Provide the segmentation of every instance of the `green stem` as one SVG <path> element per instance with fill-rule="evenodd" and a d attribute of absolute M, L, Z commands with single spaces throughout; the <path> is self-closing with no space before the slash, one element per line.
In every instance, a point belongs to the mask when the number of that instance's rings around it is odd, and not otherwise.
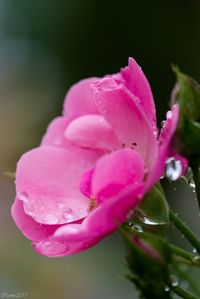
<path fill-rule="evenodd" d="M 184 289 L 178 286 L 175 286 L 169 285 L 170 289 L 175 293 L 181 297 L 185 299 L 197 299 L 199 298 L 191 294 Z"/>
<path fill-rule="evenodd" d="M 200 261 L 198 260 L 196 260 L 195 256 L 191 253 L 183 249 L 172 244 L 167 243 L 170 248 L 173 254 L 177 255 L 177 256 L 185 259 L 188 260 L 190 265 L 194 265 L 195 266 L 200 267 Z"/>
<path fill-rule="evenodd" d="M 196 162 L 194 161 L 195 162 L 190 164 L 193 174 L 193 177 L 195 185 L 195 187 L 197 198 L 198 203 L 199 207 L 200 210 L 200 174 L 199 163 L 197 160 Z"/>
<path fill-rule="evenodd" d="M 200 252 L 200 241 L 196 236 L 191 230 L 186 223 L 181 220 L 177 215 L 170 210 L 169 212 L 169 216 L 172 223 L 173 222 L 174 224 L 181 232 L 191 244 L 198 252 L 199 254 Z"/>
<path fill-rule="evenodd" d="M 199 296 L 200 296 L 200 289 L 197 285 L 193 280 L 187 271 L 183 270 L 181 270 L 179 266 L 177 264 L 173 264 L 173 267 L 178 274 L 179 278 L 181 278 L 183 280 L 188 282 L 190 286 L 191 289 Z"/>

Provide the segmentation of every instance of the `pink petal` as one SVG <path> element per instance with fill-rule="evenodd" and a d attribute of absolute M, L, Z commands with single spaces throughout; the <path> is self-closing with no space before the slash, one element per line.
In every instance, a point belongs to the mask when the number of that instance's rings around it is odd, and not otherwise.
<path fill-rule="evenodd" d="M 134 95 L 140 99 L 141 105 L 142 106 L 145 113 L 153 123 L 154 124 L 156 124 L 156 115 L 154 102 L 152 92 L 148 81 L 140 66 L 139 66 L 133 58 L 129 58 L 129 65 L 121 70 L 121 75 L 124 80 L 125 80 L 125 84 L 127 87 L 133 94 Z"/>
<path fill-rule="evenodd" d="M 143 184 L 139 184 L 134 186 L 131 186 L 125 190 L 119 195 L 113 198 L 101 205 L 97 208 L 80 224 L 68 224 L 62 226 L 56 230 L 52 237 L 46 239 L 41 242 L 37 242 L 33 244 L 35 250 L 40 254 L 53 257 L 70 255 L 85 250 L 99 242 L 103 238 L 111 233 L 117 229 L 119 225 L 125 221 L 126 217 L 128 211 L 136 206 L 140 202 L 140 198 L 142 197 L 144 188 Z"/>
<path fill-rule="evenodd" d="M 100 112 L 112 127 L 121 143 L 121 147 L 126 147 L 133 148 L 140 153 L 143 158 L 145 162 L 147 167 L 150 167 L 155 158 L 157 154 L 157 145 L 156 138 L 157 132 L 153 130 L 147 118 L 139 106 L 135 99 L 122 84 L 118 84 L 111 78 L 108 77 L 101 80 L 93 87 L 95 91 L 94 96 L 94 100 Z"/>
<path fill-rule="evenodd" d="M 147 181 L 146 188 L 146 190 L 148 190 L 163 176 L 166 166 L 166 160 L 173 155 L 174 157 L 175 153 L 173 149 L 172 140 L 172 139 L 176 129 L 179 115 L 179 107 L 177 104 L 173 106 L 171 111 L 168 111 L 167 115 L 167 119 L 161 131 L 159 138 L 159 153 L 157 158 L 155 161 Z M 183 171 L 185 171 L 187 163 L 183 156 L 181 160 L 179 155 L 179 161 L 180 159 L 182 163 L 182 167 Z"/>
<path fill-rule="evenodd" d="M 75 221 L 84 217 L 88 214 L 87 210 L 89 204 L 88 199 L 79 192 L 79 183 L 81 175 L 86 171 L 92 167 L 98 156 L 94 153 L 82 150 L 81 155 L 58 148 L 55 147 L 45 146 L 33 150 L 23 155 L 18 163 L 16 178 L 16 186 L 18 199 L 23 201 L 25 213 L 34 218 L 34 220 L 40 223 L 52 225 L 66 223 Z"/>
<path fill-rule="evenodd" d="M 93 168 L 89 170 L 84 173 L 81 177 L 79 187 L 80 185 L 80 190 L 82 194 L 89 198 L 90 196 L 91 198 L 91 183 L 94 171 L 94 168 Z"/>
<path fill-rule="evenodd" d="M 12 216 L 15 222 L 18 227 L 28 239 L 39 242 L 40 241 L 52 235 L 54 232 L 58 227 L 57 225 L 47 225 L 41 224 L 36 222 L 33 218 L 26 214 L 24 212 L 23 202 L 20 200 L 16 199 L 12 207 Z"/>
<path fill-rule="evenodd" d="M 65 134 L 66 138 L 74 144 L 74 145 L 89 149 L 97 149 L 105 151 L 110 151 L 118 147 L 119 147 L 119 142 L 114 132 L 111 127 L 102 115 L 86 115 L 77 118 L 70 123 L 66 130 Z"/>
<path fill-rule="evenodd" d="M 104 156 L 98 161 L 93 173 L 92 180 L 92 197 L 96 199 L 97 202 L 101 202 L 120 193 L 123 189 L 130 185 L 137 184 L 143 180 L 144 176 L 144 162 L 140 155 L 137 152 L 130 149 L 125 149 L 116 151 L 109 155 Z"/>
<path fill-rule="evenodd" d="M 52 121 L 48 127 L 46 132 L 44 136 L 43 137 L 41 144 L 43 146 L 49 145 L 63 148 L 67 148 L 69 143 L 66 138 L 64 134 L 67 127 L 70 121 L 65 117 L 57 117 Z"/>
<path fill-rule="evenodd" d="M 98 111 L 93 101 L 93 91 L 91 87 L 91 84 L 95 82 L 99 78 L 89 78 L 80 81 L 76 84 L 71 87 L 68 92 L 65 98 L 64 103 L 64 115 L 68 117 L 71 120 L 77 117 L 87 114 L 98 114 Z"/>

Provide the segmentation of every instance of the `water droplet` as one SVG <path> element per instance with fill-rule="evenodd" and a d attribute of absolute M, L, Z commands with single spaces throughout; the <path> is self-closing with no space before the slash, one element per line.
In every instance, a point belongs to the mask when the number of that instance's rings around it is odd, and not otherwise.
<path fill-rule="evenodd" d="M 166 161 L 166 175 L 169 179 L 173 181 L 177 180 L 180 176 L 182 171 L 182 165 L 180 161 L 178 160 L 174 160 L 176 159 L 172 157 L 170 158 Z"/>
<path fill-rule="evenodd" d="M 174 275 L 172 275 L 171 278 L 171 283 L 173 287 L 179 286 L 178 285 L 179 283 L 177 277 Z"/>
<path fill-rule="evenodd" d="M 34 243 L 35 248 L 42 251 L 42 253 L 43 253 L 48 256 L 59 256 L 63 254 L 67 251 L 69 250 L 69 246 L 65 243 L 61 241 L 57 241 L 54 240 L 50 241 L 42 241 L 38 243 Z"/>
<path fill-rule="evenodd" d="M 195 192 L 195 183 L 192 177 L 190 177 L 188 181 L 190 187 L 193 193 Z"/>
<path fill-rule="evenodd" d="M 168 111 L 166 115 L 167 119 L 170 119 L 172 116 L 172 111 Z"/>
<path fill-rule="evenodd" d="M 148 225 L 157 225 L 166 224 L 164 222 L 158 221 L 153 220 L 148 218 L 149 217 L 142 216 L 140 219 L 142 222 Z"/>
<path fill-rule="evenodd" d="M 166 124 L 166 121 L 162 121 L 161 123 L 161 127 L 164 128 Z"/>
<path fill-rule="evenodd" d="M 27 192 L 23 191 L 21 192 L 17 192 L 17 198 L 22 201 L 25 202 L 27 202 L 29 198 L 29 196 Z"/>
<path fill-rule="evenodd" d="M 194 258 L 195 261 L 199 261 L 200 260 L 200 256 L 198 255 L 197 254 Z"/>
<path fill-rule="evenodd" d="M 155 135 L 156 137 L 158 133 L 155 129 L 153 132 L 154 137 Z"/>
<path fill-rule="evenodd" d="M 197 252 L 196 248 L 193 248 L 192 252 L 194 253 L 198 253 Z"/>
<path fill-rule="evenodd" d="M 103 113 L 106 114 L 107 113 L 107 109 L 103 109 Z"/>
<path fill-rule="evenodd" d="M 75 220 L 76 218 L 74 213 L 72 209 L 67 207 L 66 209 L 66 206 L 63 210 L 63 215 L 64 219 L 68 222 L 71 222 Z"/>
<path fill-rule="evenodd" d="M 170 288 L 167 286 L 165 286 L 164 290 L 165 292 L 169 292 Z"/>
<path fill-rule="evenodd" d="M 139 232 L 143 232 L 143 228 L 139 225 L 135 224 L 134 226 L 133 224 L 133 229 Z"/>
<path fill-rule="evenodd" d="M 53 225 L 54 224 L 58 224 L 59 223 L 59 219 L 56 215 L 50 214 L 46 216 L 45 216 L 43 221 L 44 221 L 45 224 Z"/>

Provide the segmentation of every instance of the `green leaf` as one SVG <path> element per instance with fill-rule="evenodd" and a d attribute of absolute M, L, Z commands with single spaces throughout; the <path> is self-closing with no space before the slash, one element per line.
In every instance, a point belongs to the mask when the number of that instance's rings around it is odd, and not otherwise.
<path fill-rule="evenodd" d="M 200 157 L 200 85 L 192 78 L 182 73 L 177 67 L 173 67 L 177 77 L 177 82 L 173 92 L 172 93 L 172 103 L 179 103 L 180 111 L 179 120 L 176 132 L 174 138 L 174 145 L 177 151 L 190 159 L 196 158 Z"/>
<path fill-rule="evenodd" d="M 140 214 L 140 220 L 146 224 L 149 225 L 161 225 L 168 224 L 169 222 L 169 210 L 168 205 L 165 199 L 165 196 L 160 183 L 157 183 L 152 189 L 149 193 L 146 194 L 141 204 L 139 205 L 138 210 Z"/>

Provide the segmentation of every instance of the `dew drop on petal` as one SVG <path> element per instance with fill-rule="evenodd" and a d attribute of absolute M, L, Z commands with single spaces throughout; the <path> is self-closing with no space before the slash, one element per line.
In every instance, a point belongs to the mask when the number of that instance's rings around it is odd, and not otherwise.
<path fill-rule="evenodd" d="M 172 116 L 172 111 L 168 111 L 166 115 L 167 119 L 170 119 Z"/>
<path fill-rule="evenodd" d="M 161 123 L 161 127 L 164 128 L 166 124 L 166 121 L 162 121 Z"/>
<path fill-rule="evenodd" d="M 66 222 L 71 222 L 75 220 L 77 218 L 72 209 L 68 207 L 64 207 L 66 208 L 63 208 L 63 216 L 64 220 L 68 221 Z"/>
<path fill-rule="evenodd" d="M 34 245 L 36 248 L 37 249 L 42 251 L 45 255 L 50 256 L 58 256 L 63 254 L 67 251 L 69 250 L 69 246 L 64 242 L 54 241 L 42 241 L 38 243 L 35 243 Z"/>
<path fill-rule="evenodd" d="M 172 157 L 170 158 L 166 161 L 166 172 L 165 170 L 166 175 L 169 179 L 173 181 L 177 180 L 180 176 L 182 172 L 182 166 L 181 161 L 175 159 L 175 158 Z"/>
<path fill-rule="evenodd" d="M 158 134 L 158 133 L 155 129 L 153 132 L 154 137 L 155 136 L 159 135 Z"/>
<path fill-rule="evenodd" d="M 58 224 L 59 223 L 59 219 L 56 215 L 50 214 L 46 216 L 45 216 L 43 221 L 44 221 L 45 224 L 54 225 L 54 224 Z"/>

